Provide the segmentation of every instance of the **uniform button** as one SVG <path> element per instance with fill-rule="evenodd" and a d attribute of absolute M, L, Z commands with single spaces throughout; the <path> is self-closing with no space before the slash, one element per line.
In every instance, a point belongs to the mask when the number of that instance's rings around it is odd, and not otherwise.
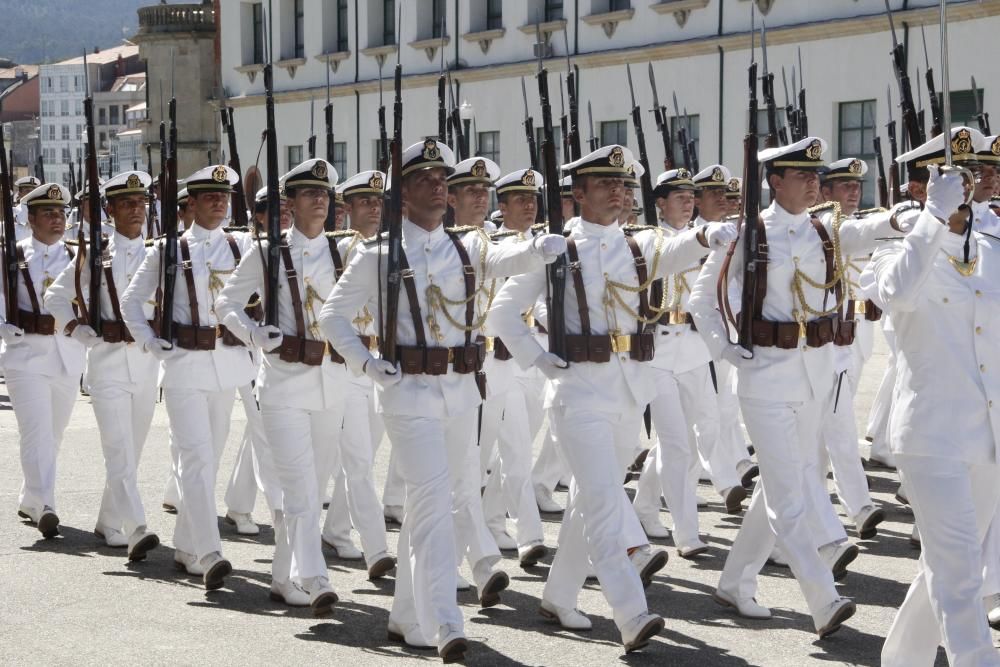
<path fill-rule="evenodd" d="M 981 326 L 977 326 L 975 329 L 975 333 L 977 334 L 981 334 L 982 332 L 982 328 Z"/>
<path fill-rule="evenodd" d="M 304 255 L 307 256 L 309 256 L 309 252 L 308 251 L 304 251 Z"/>
<path fill-rule="evenodd" d="M 979 368 L 981 372 L 985 372 L 985 366 L 984 364 L 980 364 Z"/>
<path fill-rule="evenodd" d="M 975 294 L 977 297 L 981 297 L 982 296 L 982 292 L 980 290 L 976 290 L 975 293 Z"/>
<path fill-rule="evenodd" d="M 425 247 L 425 252 L 429 253 L 430 251 L 431 253 L 431 248 L 429 247 Z"/>
<path fill-rule="evenodd" d="M 606 243 L 602 243 L 601 246 L 602 249 L 606 249 L 607 248 L 607 244 Z"/>
<path fill-rule="evenodd" d="M 946 297 L 945 297 L 942 299 L 943 303 L 948 303 L 949 301 L 950 300 Z"/>
<path fill-rule="evenodd" d="M 798 256 L 794 256 L 793 259 L 793 261 L 799 261 L 799 257 Z"/>
<path fill-rule="evenodd" d="M 211 267 L 211 262 L 209 261 L 210 262 L 206 262 L 206 266 L 209 267 Z"/>
<path fill-rule="evenodd" d="M 993 402 L 994 401 L 990 400 L 988 402 L 988 407 L 992 408 L 993 406 Z"/>

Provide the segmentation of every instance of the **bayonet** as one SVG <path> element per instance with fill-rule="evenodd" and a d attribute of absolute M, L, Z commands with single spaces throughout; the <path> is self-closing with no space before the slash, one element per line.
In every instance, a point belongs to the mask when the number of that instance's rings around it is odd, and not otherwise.
<path fill-rule="evenodd" d="M 648 75 L 652 91 L 653 99 L 653 111 L 658 130 L 660 134 L 664 152 L 664 168 L 669 170 L 673 164 L 673 139 L 671 130 L 668 121 L 668 114 L 665 107 L 660 105 L 653 68 L 650 61 L 648 64 Z M 591 127 L 591 135 L 593 135 L 593 130 Z"/>
<path fill-rule="evenodd" d="M 891 52 L 899 89 L 903 123 L 910 146 L 916 147 L 925 142 L 925 136 L 923 131 L 918 125 L 916 111 L 909 80 L 904 49 L 897 39 L 889 0 L 885 0 L 886 13 L 888 18 L 893 44 L 893 48 Z"/>
<path fill-rule="evenodd" d="M 599 147 L 599 142 L 594 133 L 594 127 L 591 104 L 589 100 L 587 104 L 589 132 L 588 143 L 590 151 L 596 151 Z"/>
<path fill-rule="evenodd" d="M 315 116 L 314 97 L 310 96 L 310 131 L 307 143 L 308 155 L 309 159 L 314 159 L 316 156 L 316 146 L 315 123 Z"/>
<path fill-rule="evenodd" d="M 983 104 L 983 100 L 979 93 L 979 89 L 974 76 L 971 76 L 971 82 L 972 92 L 975 104 L 976 117 L 979 127 L 983 134 L 989 136 L 991 133 L 988 113 L 984 111 Z"/>
<path fill-rule="evenodd" d="M 627 63 L 626 66 L 627 78 L 632 106 L 632 114 L 633 126 L 637 141 L 639 154 L 639 162 L 644 172 L 640 177 L 640 186 L 643 205 L 644 218 L 647 225 L 655 226 L 657 222 L 651 177 L 651 171 L 649 164 L 644 132 L 642 125 L 641 110 L 636 101 L 630 67 Z"/>

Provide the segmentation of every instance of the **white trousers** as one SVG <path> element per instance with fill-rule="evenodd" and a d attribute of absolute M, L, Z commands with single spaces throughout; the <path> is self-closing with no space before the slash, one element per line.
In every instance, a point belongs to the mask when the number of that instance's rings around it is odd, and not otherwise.
<path fill-rule="evenodd" d="M 886 330 L 883 326 L 883 331 L 889 352 L 885 370 L 870 411 L 867 428 L 867 434 L 872 438 L 871 455 L 884 462 L 892 464 L 894 460 L 889 444 L 888 425 L 897 372 L 895 346 L 895 336 L 893 330 Z"/>
<path fill-rule="evenodd" d="M 994 646 L 982 606 L 982 545 L 1000 500 L 1000 466 L 993 464 L 970 464 L 945 458 L 896 454 L 896 463 L 904 480 L 922 541 L 918 572 L 886 637 L 881 656 L 883 667 L 920 667 L 933 665 L 938 645 L 943 642 L 951 667 L 983 667 L 1000 665 L 1000 655 Z"/>
<path fill-rule="evenodd" d="M 858 447 L 858 436 L 854 406 L 857 382 L 861 374 L 853 369 L 841 373 L 839 399 L 835 388 L 824 414 L 820 434 L 832 469 L 838 497 L 848 516 L 853 520 L 863 507 L 873 504 Z M 821 476 L 821 483 L 826 487 L 826 465 L 822 465 L 817 469 Z"/>
<path fill-rule="evenodd" d="M 91 381 L 89 391 L 94 412 L 99 429 L 106 473 L 106 482 L 97 521 L 98 526 L 120 530 L 129 537 L 138 526 L 146 526 L 146 519 L 137 481 L 137 468 L 153 416 L 158 390 L 155 373 L 145 383 L 134 384 Z"/>
<path fill-rule="evenodd" d="M 56 459 L 63 435 L 69 421 L 80 386 L 80 376 L 48 376 L 20 370 L 5 369 L 5 378 L 18 427 L 21 465 L 23 481 L 19 496 L 19 505 L 40 512 L 45 506 L 55 509 L 55 499 Z"/>
<path fill-rule="evenodd" d="M 369 567 L 387 551 L 383 510 L 374 485 L 373 462 L 375 449 L 373 445 L 371 414 L 374 410 L 371 389 L 347 383 L 339 431 L 339 447 L 334 448 L 331 469 L 335 477 L 335 489 L 325 520 L 323 531 L 326 535 L 337 536 L 349 531 L 352 522 L 359 534 L 363 552 Z M 323 479 L 320 488 L 325 490 L 328 477 Z M 343 490 L 338 495 L 337 485 Z M 342 530 L 346 522 L 347 531 Z"/>
<path fill-rule="evenodd" d="M 760 476 L 741 526 L 727 558 L 718 587 L 742 598 L 757 597 L 757 576 L 777 542 L 789 564 L 813 616 L 838 597 L 831 571 L 817 552 L 817 538 L 811 526 L 823 511 L 833 513 L 825 487 L 819 486 L 819 459 L 818 430 L 825 399 L 802 402 L 783 402 L 741 398 L 742 415 L 759 461 Z"/>
<path fill-rule="evenodd" d="M 601 591 L 613 611 L 615 621 L 619 628 L 634 617 L 648 610 L 641 581 L 627 554 L 628 548 L 646 543 L 645 538 L 636 543 L 630 538 L 638 521 L 622 486 L 622 477 L 635 444 L 635 424 L 641 424 L 641 411 L 629 410 L 622 413 L 600 412 L 558 406 L 550 409 L 550 421 L 573 475 L 568 502 L 559 535 L 558 547 L 543 593 L 543 598 L 559 606 L 574 608 L 587 575 L 589 557 L 601 586 Z"/>
<path fill-rule="evenodd" d="M 734 367 L 726 361 L 720 360 L 714 362 L 716 367 L 718 383 L 718 393 L 716 398 L 719 414 L 720 435 L 718 447 L 728 453 L 723 456 L 727 460 L 738 462 L 749 458 L 746 441 L 741 424 L 740 403 L 735 391 L 736 372 Z"/>
<path fill-rule="evenodd" d="M 510 517 L 514 523 L 516 544 L 523 546 L 542 542 L 544 538 L 542 525 L 532 483 L 532 446 L 543 420 L 540 381 L 533 377 L 515 377 L 511 390 L 498 397 L 502 408 L 499 420 L 483 411 L 483 437 L 480 442 L 480 449 L 491 448 L 487 423 L 491 424 L 497 433 L 496 460 L 486 484 L 482 499 L 484 514 L 491 529 L 499 532 L 505 530 L 505 515 Z"/>
<path fill-rule="evenodd" d="M 461 628 L 464 620 L 456 602 L 457 559 L 456 554 L 456 535 L 469 536 L 476 531 L 476 543 L 492 543 L 492 555 L 499 561 L 499 555 L 483 520 L 479 494 L 478 455 L 474 447 L 477 411 L 473 409 L 464 414 L 445 419 L 383 413 L 383 420 L 405 484 L 404 520 L 399 535 L 396 586 L 390 617 L 398 623 L 418 623 L 424 638 L 433 642 L 441 624 L 448 624 Z"/>
<path fill-rule="evenodd" d="M 541 447 L 532 469 L 532 479 L 533 485 L 542 487 L 551 492 L 555 489 L 560 480 L 570 475 L 570 469 L 558 446 L 550 423 L 543 437 Z"/>
<path fill-rule="evenodd" d="M 322 450 L 333 446 L 329 436 L 340 428 L 341 418 L 337 411 L 309 411 L 283 406 L 271 406 L 265 403 L 261 408 L 263 423 L 271 449 L 272 460 L 282 496 L 282 519 L 284 528 L 280 541 L 277 527 L 275 532 L 276 554 L 273 565 L 280 563 L 280 567 L 272 567 L 272 577 L 281 582 L 293 577 L 305 578 L 328 575 L 320 540 L 319 523 L 321 508 L 317 483 L 316 461 L 323 456 Z M 281 558 L 281 554 L 290 554 L 291 559 Z"/>
<path fill-rule="evenodd" d="M 171 449 L 179 495 L 174 536 L 174 547 L 200 558 L 213 552 L 221 552 L 215 501 L 215 490 L 218 462 L 228 436 L 235 393 L 233 389 L 215 392 L 192 389 L 164 388 L 163 393 L 171 431 Z"/>

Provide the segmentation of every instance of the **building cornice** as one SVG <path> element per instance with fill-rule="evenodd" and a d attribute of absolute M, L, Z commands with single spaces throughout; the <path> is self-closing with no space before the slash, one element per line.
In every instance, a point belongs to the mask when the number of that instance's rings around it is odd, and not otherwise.
<path fill-rule="evenodd" d="M 649 61 L 665 61 L 717 54 L 720 48 L 726 51 L 745 51 L 749 44 L 749 31 L 722 35 L 575 55 L 572 62 L 582 70 L 628 64 L 643 64 Z M 795 44 L 886 32 L 888 27 L 884 13 L 871 15 L 767 28 L 768 45 Z M 535 75 L 538 65 L 537 60 L 530 60 L 451 71 L 452 79 L 462 83 L 488 81 Z M 955 23 L 1000 15 L 1000 2 L 980 3 L 974 0 L 949 6 L 949 21 Z M 938 7 L 927 7 L 894 12 L 896 24 L 932 24 L 938 20 Z M 329 89 L 330 97 L 345 97 L 378 92 L 378 79 L 335 85 Z M 276 103 L 308 101 L 318 95 L 328 94 L 325 85 L 274 93 Z M 405 90 L 437 86 L 438 72 L 429 72 L 415 75 L 404 75 L 402 85 Z M 264 94 L 231 98 L 227 101 L 234 107 L 255 106 L 264 104 Z M 389 51 L 395 47 L 378 47 Z M 563 67 L 561 55 L 558 59 Z"/>

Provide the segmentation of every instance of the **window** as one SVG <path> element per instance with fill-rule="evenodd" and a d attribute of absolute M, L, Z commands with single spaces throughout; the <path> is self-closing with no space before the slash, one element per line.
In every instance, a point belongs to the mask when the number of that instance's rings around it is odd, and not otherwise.
<path fill-rule="evenodd" d="M 759 144 L 763 149 L 765 141 L 769 133 L 767 111 L 766 107 L 757 109 L 757 133 Z M 783 107 L 776 107 L 776 123 L 779 134 L 782 129 L 788 127 L 785 111 Z M 790 142 L 790 135 L 786 128 L 786 134 Z"/>
<path fill-rule="evenodd" d="M 554 150 L 555 154 L 555 160 L 557 168 L 564 162 L 562 154 L 563 145 L 562 138 L 561 128 L 553 128 L 553 140 L 555 144 Z M 545 163 L 543 157 L 542 146 L 544 138 L 544 128 L 540 127 L 536 129 L 536 146 L 538 151 L 537 162 L 540 170 L 544 170 Z"/>
<path fill-rule="evenodd" d="M 431 9 L 432 32 L 431 35 L 432 38 L 443 38 L 445 33 L 444 26 L 446 14 L 445 0 L 432 0 Z"/>
<path fill-rule="evenodd" d="M 68 89 L 68 76 L 59 76 L 59 90 L 62 92 L 66 92 Z"/>
<path fill-rule="evenodd" d="M 500 163 L 500 135 L 499 131 L 488 131 L 486 132 L 478 132 L 477 139 L 477 147 L 476 154 L 482 157 L 487 158 L 498 164 Z"/>
<path fill-rule="evenodd" d="M 251 29 L 252 51 L 252 63 L 261 64 L 264 62 L 264 46 L 263 7 L 262 3 L 256 3 L 251 6 Z"/>
<path fill-rule="evenodd" d="M 379 161 L 379 157 L 381 153 L 381 140 L 376 138 L 373 142 L 373 155 L 372 164 L 374 165 L 373 169 L 380 169 Z M 386 149 L 388 156 L 388 146 Z"/>
<path fill-rule="evenodd" d="M 290 170 L 296 166 L 303 162 L 303 150 L 301 145 L 286 146 L 287 162 L 287 170 Z"/>
<path fill-rule="evenodd" d="M 336 51 L 341 52 L 345 52 L 349 50 L 349 41 L 348 4 L 347 0 L 337 0 L 337 34 Z"/>
<path fill-rule="evenodd" d="M 119 125 L 119 106 L 114 105 L 109 108 L 109 116 L 110 114 L 109 123 L 111 125 Z"/>
<path fill-rule="evenodd" d="M 874 182 L 877 169 L 875 159 L 873 140 L 876 133 L 875 120 L 876 100 L 839 103 L 838 126 L 838 159 L 851 157 L 861 159 L 868 163 L 869 168 L 865 178 L 861 204 L 862 208 L 874 205 L 877 194 Z"/>
<path fill-rule="evenodd" d="M 61 125 L 61 139 L 64 141 L 70 141 L 70 125 Z"/>
<path fill-rule="evenodd" d="M 82 91 L 84 84 L 84 77 L 81 75 L 74 75 L 74 91 Z"/>
<path fill-rule="evenodd" d="M 56 130 L 55 125 L 49 124 L 47 127 L 48 140 L 53 141 L 56 139 Z"/>
<path fill-rule="evenodd" d="M 699 152 L 700 138 L 700 128 L 699 115 L 694 114 L 678 117 L 671 117 L 670 122 L 671 131 L 676 140 L 680 126 L 680 121 L 683 121 L 687 136 L 688 143 L 694 142 L 694 147 L 693 162 L 696 162 Z M 672 164 L 679 166 L 683 166 L 683 152 L 678 145 L 673 149 Z"/>
<path fill-rule="evenodd" d="M 395 24 L 396 17 L 395 4 L 395 0 L 383 0 L 383 36 L 382 45 L 392 45 L 396 43 Z"/>
<path fill-rule="evenodd" d="M 332 163 L 338 174 L 341 180 L 345 179 L 347 172 L 347 142 L 334 142 L 333 158 Z"/>
<path fill-rule="evenodd" d="M 73 115 L 79 116 L 83 116 L 83 101 L 79 99 L 75 101 L 75 114 Z"/>
<path fill-rule="evenodd" d="M 104 149 L 107 145 L 107 132 L 99 132 L 99 148 Z"/>
<path fill-rule="evenodd" d="M 74 139 L 80 139 L 82 136 L 82 130 L 83 132 L 82 124 L 77 123 L 75 127 L 75 132 Z"/>
<path fill-rule="evenodd" d="M 106 108 L 102 107 L 98 109 L 98 120 L 97 125 L 107 125 L 107 119 Z"/>
<path fill-rule="evenodd" d="M 560 20 L 564 18 L 563 11 L 563 6 L 564 4 L 562 0 L 544 0 L 544 22 Z"/>
<path fill-rule="evenodd" d="M 61 100 L 60 105 L 60 116 L 69 116 L 69 100 Z"/>
<path fill-rule="evenodd" d="M 303 6 L 304 0 L 294 0 L 294 47 L 295 45 L 294 57 L 299 58 L 304 58 L 304 10 Z"/>
<path fill-rule="evenodd" d="M 486 29 L 489 30 L 500 29 L 503 27 L 502 20 L 502 0 L 486 0 Z"/>
<path fill-rule="evenodd" d="M 62 160 L 64 164 L 69 162 L 71 158 L 70 155 L 70 149 L 68 148 L 63 148 L 62 151 Z"/>
<path fill-rule="evenodd" d="M 608 0 L 608 11 L 617 11 L 630 9 L 630 0 Z"/>
<path fill-rule="evenodd" d="M 600 123 L 600 130 L 601 146 L 616 144 L 623 146 L 627 146 L 627 121 L 623 120 L 619 121 L 605 121 Z"/>
<path fill-rule="evenodd" d="M 951 91 L 950 97 L 952 124 L 953 127 L 963 125 L 978 128 L 978 123 L 976 117 L 976 99 L 983 100 L 984 90 L 980 88 L 975 91 L 969 90 Z M 941 93 L 938 93 L 939 100 L 939 104 L 943 104 Z"/>

